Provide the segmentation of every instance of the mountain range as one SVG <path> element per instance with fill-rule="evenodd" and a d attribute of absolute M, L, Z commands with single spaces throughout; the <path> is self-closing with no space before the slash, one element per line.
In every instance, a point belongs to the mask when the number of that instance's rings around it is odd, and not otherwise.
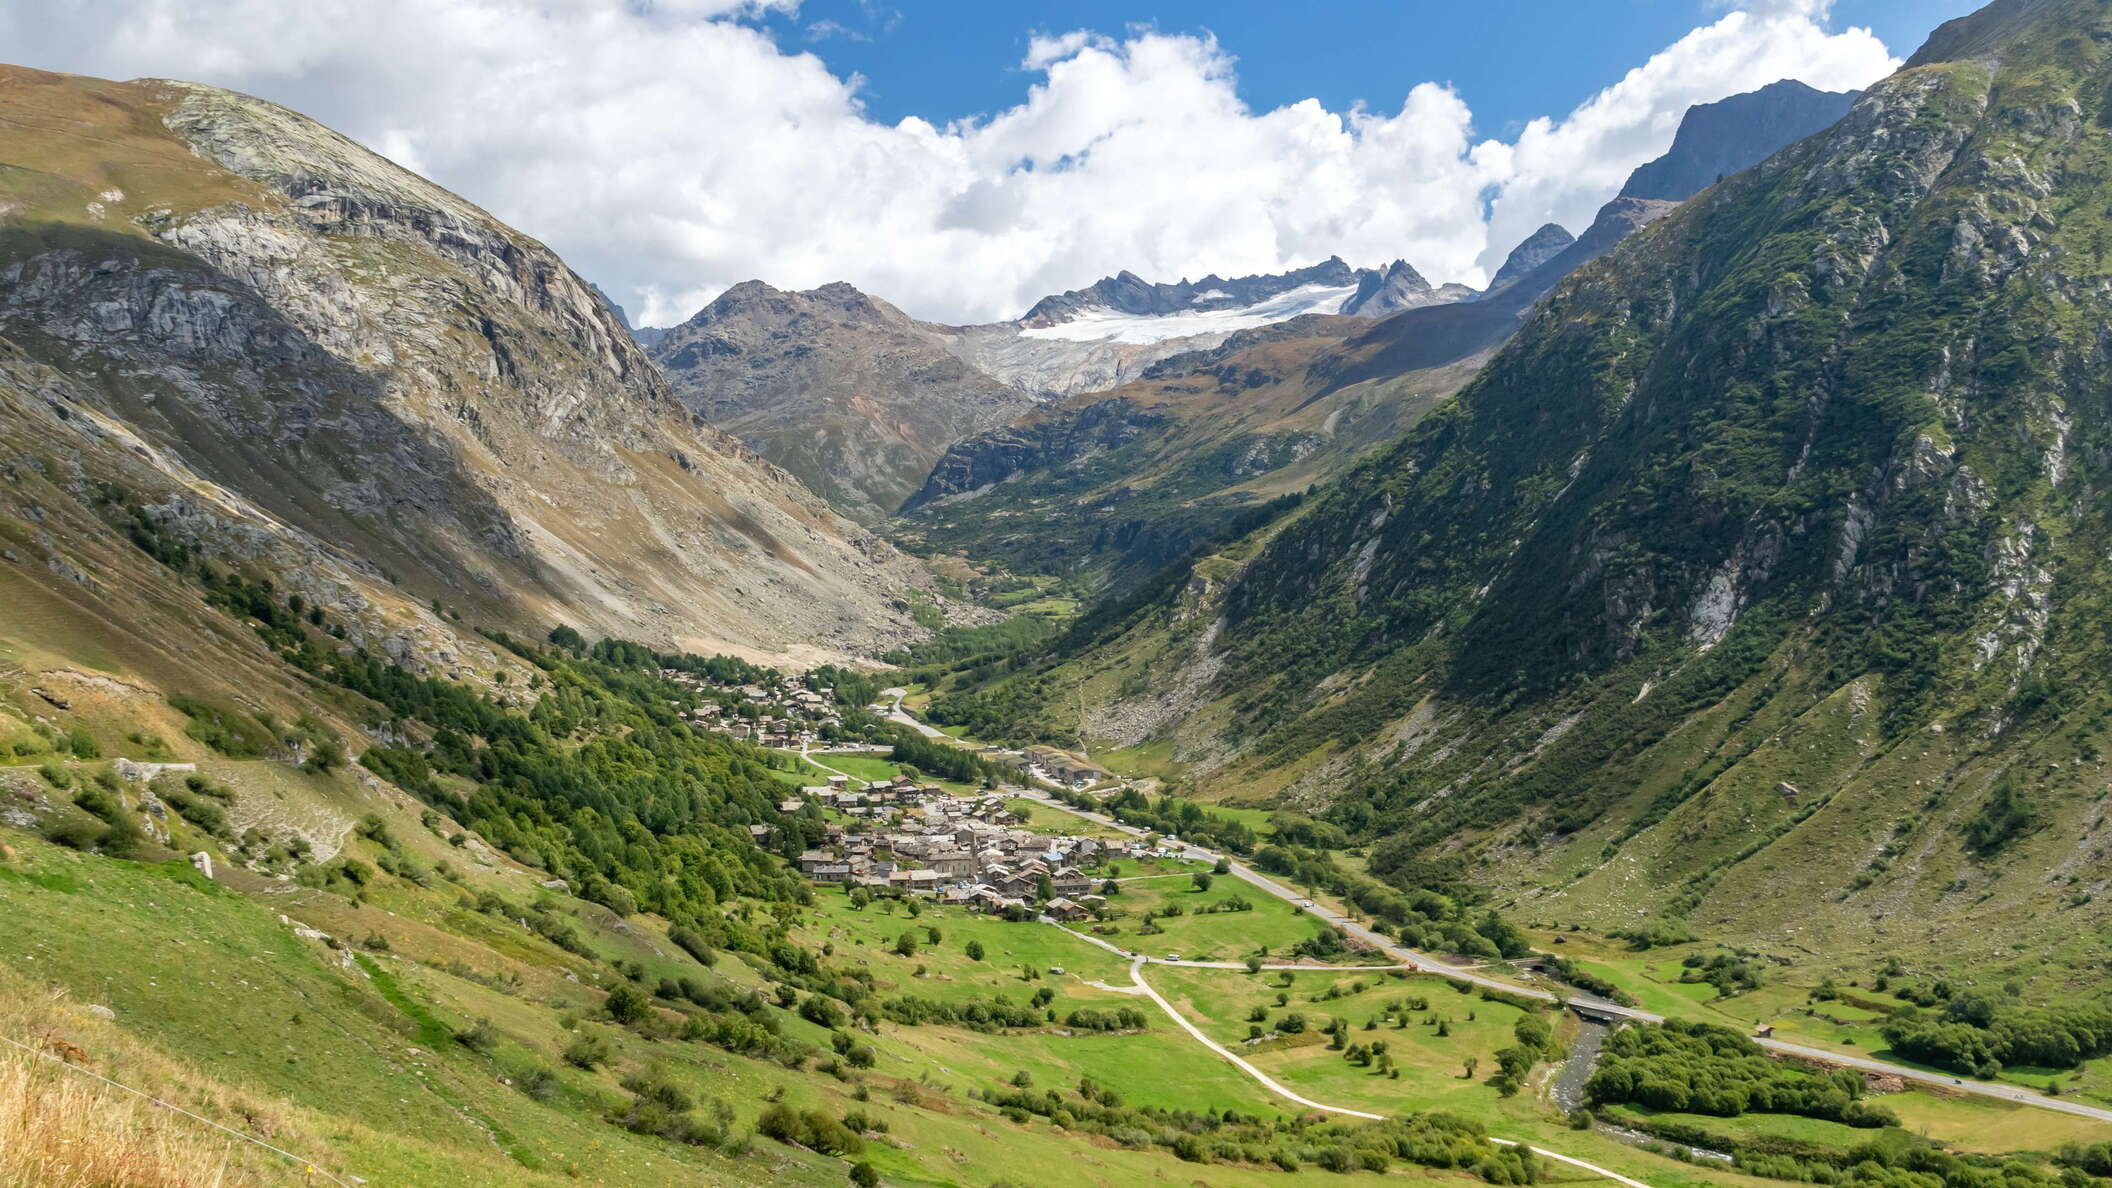
<path fill-rule="evenodd" d="M 1312 315 L 1234 334 L 1209 348 L 1154 362 L 1137 380 L 1106 393 L 1083 393 L 1038 407 L 1010 425 L 965 437 L 947 450 L 903 507 L 899 531 L 925 549 L 944 541 L 1024 570 L 1089 575 L 1125 590 L 1219 531 L 1242 510 L 1303 490 L 1338 473 L 1371 447 L 1392 440 L 1459 388 L 1537 302 L 1564 278 L 1695 191 L 1646 198 L 1627 191 L 1661 189 L 1665 178 L 1697 177 L 1727 162 L 1753 163 L 1838 119 L 1854 97 L 1787 82 L 1690 111 L 1667 154 L 1643 166 L 1579 237 L 1548 223 L 1516 247 L 1484 291 L 1462 299 L 1407 305 L 1376 321 Z M 1398 262 L 1388 276 L 1422 279 Z"/>
<path fill-rule="evenodd" d="M 1302 805 L 1374 845 L 1373 870 L 1467 869 L 1516 910 L 1613 931 L 1661 920 L 1774 950 L 1874 954 L 1912 948 L 2002 976 L 2080 987 L 2077 961 L 2103 960 L 2107 702 L 2099 608 L 2107 582 L 2105 335 L 2106 86 L 2112 83 L 2112 12 L 2087 0 L 2009 0 L 1943 26 L 1901 71 L 1859 95 L 1841 119 L 1650 220 L 1524 309 L 1524 323 L 1457 394 L 1330 484 L 1089 617 L 1025 672 L 933 704 L 939 720 L 1167 752 L 1216 789 Z M 1418 316 L 1408 313 L 1363 332 L 1380 337 Z"/>
<path fill-rule="evenodd" d="M 433 607 L 521 627 L 560 619 L 593 631 L 762 654 L 841 655 L 916 637 L 902 595 L 925 579 L 884 541 L 838 515 L 779 468 L 685 409 L 603 300 L 546 249 L 455 196 L 290 111 L 223 90 L 154 80 L 117 84 L 10 68 L 0 84 L 12 120 L 0 241 L 0 333 L 11 378 L 0 432 L 20 481 L 0 495 L 18 596 L 71 616 L 104 617 L 130 584 L 87 560 L 92 526 L 120 505 L 190 547 L 269 561 L 312 602 L 333 607 L 354 636 L 405 656 L 458 653 Z M 26 573 L 79 575 L 60 587 L 19 578 Z"/>
<path fill-rule="evenodd" d="M 1283 273 L 1153 283 L 1127 271 L 1038 301 L 1019 319 L 967 327 L 920 322 L 844 283 L 788 294 L 756 281 L 739 284 L 677 327 L 634 331 L 687 406 L 788 470 L 846 514 L 869 523 L 958 492 L 962 474 L 991 472 L 989 461 L 966 464 L 947 451 L 988 452 L 977 434 L 996 433 L 995 451 L 1026 462 L 1033 454 L 1012 448 L 1015 428 L 1030 434 L 1086 395 L 1169 376 L 1169 360 L 1200 358 L 1251 331 L 1314 315 L 1378 320 L 1406 311 L 1531 297 L 1668 204 L 1698 189 L 1726 165 L 1742 166 L 1838 117 L 1849 97 L 1789 82 L 1694 110 L 1665 156 L 1641 168 L 1580 242 L 1551 223 L 1520 244 L 1484 292 L 1456 284 L 1433 286 L 1404 259 L 1380 269 L 1355 269 L 1338 257 Z M 1284 439 L 1231 459 L 1235 480 L 1318 452 L 1334 462 L 1406 425 L 1414 412 L 1388 407 L 1336 444 L 1304 423 L 1265 430 Z M 1514 304 L 1470 310 L 1408 335 L 1428 339 L 1451 357 L 1412 369 L 1447 368 L 1491 345 L 1515 324 Z M 1236 407 L 1244 424 L 1271 424 L 1263 404 Z M 1224 434 L 1165 453 L 1221 448 Z M 1103 426 L 1126 420 L 1103 409 L 1090 418 Z M 1360 323 L 1342 320 L 1332 341 L 1343 341 Z M 1304 420 L 1323 424 L 1331 406 Z M 1090 438 L 1059 429 L 1066 441 Z M 1317 462 L 1302 477 L 1326 472 Z"/>
<path fill-rule="evenodd" d="M 1576 230 L 1543 224 L 1477 292 L 1335 258 L 1280 274 L 1152 282 L 1125 271 L 978 327 L 925 322 L 851 286 L 734 285 L 680 325 L 648 331 L 533 237 L 300 114 L 226 89 L 0 68 L 0 1008 L 0 1184 L 145 1185 L 1004 1184 L 1587 1184 L 1876 1188 L 2112 1188 L 2112 684 L 2112 2 L 1995 0 L 1859 94 L 1781 83 L 1689 110 L 1671 144 Z"/>
<path fill-rule="evenodd" d="M 1434 288 L 1402 260 L 1383 270 L 1357 270 L 1335 257 L 1312 267 L 1279 274 L 1153 284 L 1126 272 L 1075 291 L 1045 297 L 1015 321 L 960 327 L 921 322 L 845 283 L 789 294 L 755 280 L 735 286 L 678 327 L 636 332 L 687 406 L 797 476 L 847 515 L 872 523 L 894 512 L 915 492 L 945 450 L 960 439 L 1007 423 L 1048 401 L 1129 381 L 1164 359 L 1218 346 L 1233 334 L 1314 312 L 1367 317 L 1474 296 L 1461 285 Z"/>

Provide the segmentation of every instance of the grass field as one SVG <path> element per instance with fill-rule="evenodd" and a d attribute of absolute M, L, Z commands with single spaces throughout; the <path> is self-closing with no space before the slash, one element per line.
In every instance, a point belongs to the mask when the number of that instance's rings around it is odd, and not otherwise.
<path fill-rule="evenodd" d="M 211 1116 L 304 1141 L 329 1165 L 380 1183 L 469 1184 L 842 1183 L 844 1161 L 757 1138 L 746 1157 L 669 1143 L 610 1125 L 631 1098 L 621 1081 L 652 1069 L 743 1131 L 771 1099 L 837 1116 L 861 1110 L 888 1126 L 866 1152 L 892 1184 L 987 1184 L 1002 1180 L 1085 1186 L 1199 1178 L 1161 1148 L 1129 1148 L 1033 1120 L 1014 1122 L 970 1095 L 1018 1080 L 1059 1089 L 1088 1078 L 1117 1087 L 1128 1104 L 1285 1117 L 1301 1112 L 1196 1042 L 1129 987 L 1127 961 L 1059 929 L 931 906 L 912 919 L 905 905 L 853 907 L 844 893 L 825 889 L 790 915 L 791 936 L 838 973 L 865 978 L 880 1001 L 913 996 L 951 1005 L 1054 994 L 1044 1010 L 1139 1008 L 1147 1025 L 1128 1034 L 885 1024 L 856 1040 L 875 1049 L 873 1069 L 834 1077 L 813 1058 L 794 1068 L 671 1037 L 651 1039 L 608 1021 L 600 1003 L 628 969 L 647 988 L 674 976 L 776 996 L 764 963 L 725 953 L 707 970 L 668 941 L 665 921 L 613 912 L 539 887 L 544 874 L 446 841 L 451 822 L 421 823 L 416 803 L 379 796 L 345 773 L 323 778 L 270 762 L 208 760 L 209 774 L 240 789 L 231 813 L 286 829 L 299 823 L 372 864 L 379 847 L 349 830 L 362 813 L 379 813 L 405 848 L 437 873 L 428 883 L 378 875 L 356 900 L 224 866 L 210 883 L 179 861 L 154 865 L 86 856 L 8 831 L 17 855 L 0 867 L 0 1006 L 57 988 L 112 1018 L 51 1013 L 62 1036 L 119 1079 L 166 1083 Z M 1748 1182 L 1717 1169 L 1689 1169 L 1598 1135 L 1576 1134 L 1530 1092 L 1505 1100 L 1486 1082 L 1520 1012 L 1426 977 L 1322 969 L 1281 975 L 1149 966 L 1144 975 L 1201 1029 L 1297 1091 L 1320 1101 L 1387 1114 L 1440 1107 L 1641 1177 L 1656 1188 Z M 1191 863 L 1127 860 L 1111 943 L 1198 958 L 1282 952 L 1317 929 L 1312 919 L 1225 876 L 1197 891 Z M 2050 1145 L 2078 1136 L 2055 1115 L 1992 1116 L 1975 1106 L 1917 1094 L 1896 1098 L 1910 1127 L 1968 1145 L 1991 1126 Z M 471 897 L 490 889 L 519 905 L 540 899 L 577 927 L 588 956 L 561 950 L 507 914 L 476 911 Z M 1349 1043 L 1385 1042 L 1398 1077 L 1350 1064 L 1316 1033 L 1336 1016 L 1350 1024 Z M 1248 1015 L 1259 1006 L 1265 1031 L 1290 1011 L 1307 1017 L 1303 1034 L 1247 1047 Z M 1200 1176 L 1209 1185 L 1285 1184 L 1282 1173 L 1216 1163 Z M 573 1068 L 562 1054 L 583 1033 L 605 1039 L 613 1054 L 600 1068 Z M 828 1051 L 831 1034 L 789 1010 L 770 1013 L 784 1034 Z M 56 1144 L 91 1133 L 83 1110 L 47 1126 Z M 496 1037 L 487 1049 L 455 1041 L 482 1020 Z M 1251 912 L 1197 912 L 1236 896 L 1252 900 Z M 230 1184 L 278 1174 L 236 1162 Z M 1416 1170 L 1408 1178 L 1471 1184 L 1464 1176 Z M 1146 936 L 1142 916 L 1181 906 Z M 335 944 L 301 936 L 295 924 L 329 932 Z M 1589 1182 L 1563 1172 L 1543 1183 Z M 178 845 L 198 842 L 178 824 Z"/>
<path fill-rule="evenodd" d="M 1131 836 L 1120 830 L 1078 815 L 1065 808 L 1029 797 L 1012 797 L 1007 803 L 1016 812 L 1021 813 L 1035 831 L 1040 832 L 1092 838 L 1097 840 L 1127 842 Z"/>
<path fill-rule="evenodd" d="M 879 782 L 893 779 L 901 770 L 899 765 L 890 760 L 870 755 L 848 754 L 825 754 L 818 757 L 821 762 L 854 778 L 871 782 Z"/>
<path fill-rule="evenodd" d="M 799 757 L 796 752 L 780 751 L 776 752 L 791 759 L 795 766 L 792 771 L 769 767 L 769 774 L 774 778 L 794 787 L 824 785 L 830 773 Z"/>
<path fill-rule="evenodd" d="M 1272 958 L 1288 960 L 1289 949 L 1323 929 L 1321 924 L 1308 915 L 1229 876 L 1214 877 L 1209 891 L 1197 891 L 1188 873 L 1177 873 L 1162 877 L 1136 878 L 1120 883 L 1120 892 L 1109 904 L 1124 914 L 1120 918 L 1092 926 L 1092 931 L 1113 944 L 1156 956 L 1173 951 L 1190 960 L 1242 960 L 1265 949 Z M 1204 911 L 1243 901 L 1251 906 L 1247 911 Z M 1176 916 L 1159 915 L 1147 926 L 1144 916 L 1177 907 L 1183 914 Z"/>
<path fill-rule="evenodd" d="M 1816 1001 L 1811 994 L 1824 972 L 1792 965 L 1768 964 L 1760 988 L 1726 998 L 1706 983 L 1680 983 L 1681 959 L 1690 952 L 1712 953 L 1718 947 L 1704 942 L 1634 951 L 1626 942 L 1579 933 L 1531 932 L 1536 947 L 1565 956 L 1587 970 L 1627 990 L 1643 1008 L 1671 1017 L 1711 1022 L 1749 1032 L 1759 1024 L 1770 1024 L 1778 1037 L 1850 1054 L 1858 1054 L 1953 1075 L 1890 1053 L 1880 1030 L 1886 1013 L 1905 1005 L 1904 1000 L 1866 985 L 1836 984 L 1837 997 Z M 2074 1070 L 2007 1069 L 2000 1080 L 2041 1091 L 2052 1081 L 2101 1104 L 2112 1103 L 2112 1058 L 2097 1058 Z"/>
<path fill-rule="evenodd" d="M 1059 990 L 1058 1004 L 1087 981 L 1097 980 L 1116 985 L 1127 985 L 1127 962 L 1058 929 L 1031 922 L 1016 923 L 955 908 L 932 906 L 913 919 L 903 910 L 888 911 L 885 899 L 858 910 L 842 892 L 823 891 L 793 934 L 812 947 L 830 946 L 836 960 L 869 971 L 882 995 L 913 995 L 947 1002 L 999 996 L 1018 1002 L 1045 985 Z M 917 950 L 910 958 L 898 955 L 894 947 L 904 932 L 913 934 Z M 982 960 L 971 959 L 965 952 L 970 941 L 982 945 Z M 937 928 L 942 940 L 931 942 L 927 930 Z M 1022 979 L 1023 966 L 1036 974 L 1033 979 Z"/>
<path fill-rule="evenodd" d="M 1458 992 L 1442 979 L 1413 975 L 1266 972 L 1262 974 L 1153 966 L 1145 972 L 1155 986 L 1219 1042 L 1241 1052 L 1275 1077 L 1317 1099 L 1390 1112 L 1442 1108 L 1470 1114 L 1493 1105 L 1497 1093 L 1482 1081 L 1495 1072 L 1494 1051 L 1514 1043 L 1513 1028 L 1522 1011 Z M 1342 1051 L 1330 1050 L 1321 1030 L 1338 1017 L 1350 1024 L 1349 1044 L 1384 1043 L 1401 1071 L 1398 1080 L 1346 1062 Z M 1308 1020 L 1304 1033 L 1248 1044 L 1253 1026 L 1275 1038 L 1277 1023 L 1294 1013 Z M 1477 1060 L 1478 1077 L 1465 1076 L 1465 1060 Z"/>

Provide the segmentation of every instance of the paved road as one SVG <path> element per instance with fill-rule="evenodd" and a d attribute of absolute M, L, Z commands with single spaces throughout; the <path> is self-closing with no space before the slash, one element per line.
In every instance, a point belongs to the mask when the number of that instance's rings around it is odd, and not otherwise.
<path fill-rule="evenodd" d="M 1134 984 L 1192 1038 L 1277 1095 L 1311 1110 L 1381 1122 L 1388 1116 L 1343 1106 L 1330 1105 L 1307 1098 L 1282 1085 L 1253 1064 L 1210 1038 L 1184 1016 L 1145 979 L 1142 972 L 1147 959 L 1134 957 L 1130 969 Z M 1579 1159 L 1536 1147 L 1528 1147 L 1536 1155 L 1599 1175 L 1631 1188 L 1650 1188 L 1648 1184 Z M 1490 1141 L 1503 1146 L 1520 1145 L 1515 1141 L 1491 1136 Z M 1216 964 L 1168 962 L 1167 964 Z"/>
<path fill-rule="evenodd" d="M 1306 897 L 1242 863 L 1210 850 L 1190 845 L 1182 856 L 1200 861 L 1228 861 L 1230 874 L 1277 898 L 1293 904 L 1396 961 L 1431 974 L 1522 997 L 1578 1008 L 1597 1014 L 1653 1023 L 1664 1022 L 1664 1016 L 1586 995 L 1564 995 L 1491 977 L 1406 947 Z M 2019 1086 L 1963 1080 L 1942 1074 L 1772 1038 L 1754 1038 L 1759 1045 L 1775 1052 L 1898 1077 L 1913 1082 L 2112 1123 L 2112 1111 L 2067 1099 L 2051 1097 Z M 1121 832 L 1140 837 L 1148 832 L 1099 813 L 1066 804 L 1036 788 L 1023 794 Z"/>
<path fill-rule="evenodd" d="M 1041 916 L 1040 920 L 1081 940 L 1132 962 L 1180 967 L 1243 971 L 1249 969 L 1245 962 L 1156 959 L 1142 953 L 1124 949 L 1100 937 L 1077 931 L 1047 916 Z M 1264 963 L 1258 969 L 1268 972 L 1279 971 L 1337 973 L 1374 972 L 1417 970 L 1421 967 L 1413 963 L 1404 962 L 1395 964 L 1361 965 L 1357 966 L 1314 963 Z"/>
<path fill-rule="evenodd" d="M 854 778 L 847 773 L 821 762 L 815 759 L 806 742 L 802 742 L 798 754 L 801 759 L 824 771 L 850 779 Z"/>
<path fill-rule="evenodd" d="M 913 729 L 926 738 L 951 738 L 942 731 L 922 722 L 903 709 L 901 696 L 895 696 L 887 715 L 890 720 Z"/>

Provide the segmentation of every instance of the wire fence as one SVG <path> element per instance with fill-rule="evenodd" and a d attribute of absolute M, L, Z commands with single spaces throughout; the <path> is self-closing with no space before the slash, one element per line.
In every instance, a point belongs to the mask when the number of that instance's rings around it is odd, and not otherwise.
<path fill-rule="evenodd" d="M 302 1174 L 311 1181 L 322 1181 L 348 1188 L 366 1183 L 357 1177 L 343 1179 L 324 1169 L 315 1161 L 276 1146 L 257 1137 L 225 1125 L 146 1092 L 124 1084 L 91 1069 L 71 1063 L 54 1054 L 6 1036 L 0 1036 L 0 1042 L 68 1071 L 88 1077 L 294 1162 L 303 1168 Z"/>

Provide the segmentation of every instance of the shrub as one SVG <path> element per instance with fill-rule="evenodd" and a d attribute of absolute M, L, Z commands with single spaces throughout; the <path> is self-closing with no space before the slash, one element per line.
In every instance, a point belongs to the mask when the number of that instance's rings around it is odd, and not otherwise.
<path fill-rule="evenodd" d="M 758 1118 L 756 1128 L 758 1133 L 781 1142 L 808 1148 L 823 1154 L 841 1155 L 858 1154 L 864 1150 L 864 1140 L 841 1123 L 818 1110 L 796 1111 L 780 1102 L 768 1106 Z"/>
<path fill-rule="evenodd" d="M 563 1059 L 578 1068 L 590 1070 L 607 1063 L 613 1054 L 611 1045 L 604 1037 L 582 1031 L 563 1051 Z"/>
<path fill-rule="evenodd" d="M 499 1036 L 497 1031 L 489 1019 L 479 1019 L 476 1023 L 466 1029 L 457 1029 L 454 1033 L 455 1040 L 461 1045 L 481 1054 L 487 1054 L 496 1047 Z"/>
<path fill-rule="evenodd" d="M 834 1001 L 820 994 L 810 994 L 799 1004 L 798 1012 L 801 1017 L 819 1026 L 831 1029 L 841 1028 L 845 1022 L 844 1014 Z"/>
<path fill-rule="evenodd" d="M 73 849 L 86 851 L 96 848 L 110 831 L 108 827 L 98 822 L 71 818 L 55 822 L 46 828 L 45 835 L 53 843 Z"/>
<path fill-rule="evenodd" d="M 168 699 L 171 705 L 189 718 L 184 731 L 192 738 L 231 758 L 257 758 L 265 755 L 276 747 L 275 733 L 252 715 L 179 694 L 171 694 Z"/>
<path fill-rule="evenodd" d="M 184 792 L 172 789 L 161 793 L 161 798 L 186 821 L 212 835 L 225 838 L 229 833 L 225 812 L 218 803 Z"/>
<path fill-rule="evenodd" d="M 535 1101 L 548 1101 L 556 1097 L 563 1086 L 554 1070 L 538 1061 L 531 1061 L 511 1070 L 510 1077 L 516 1088 Z"/>
<path fill-rule="evenodd" d="M 604 1005 L 612 1020 L 622 1025 L 633 1026 L 649 1017 L 652 1011 L 651 1004 L 644 994 L 628 983 L 621 983 L 611 990 L 605 1000 Z"/>
<path fill-rule="evenodd" d="M 716 964 L 717 954 L 706 939 L 700 934 L 687 926 L 677 925 L 669 931 L 669 939 L 700 963 L 708 967 Z"/>

